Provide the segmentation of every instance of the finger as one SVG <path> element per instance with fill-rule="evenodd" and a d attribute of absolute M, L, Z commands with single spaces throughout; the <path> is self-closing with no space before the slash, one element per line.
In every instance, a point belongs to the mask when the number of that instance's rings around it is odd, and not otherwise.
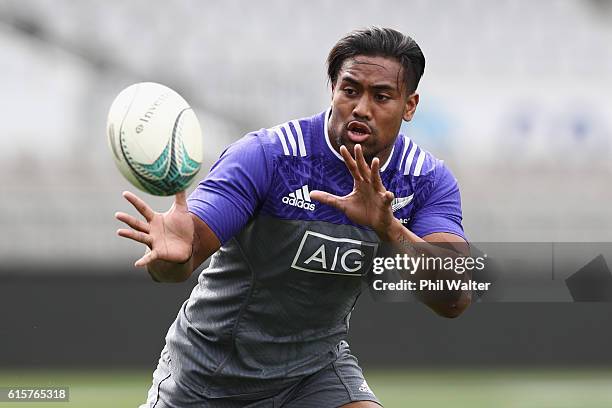
<path fill-rule="evenodd" d="M 329 193 L 317 190 L 310 191 L 310 198 L 340 210 L 343 211 L 344 206 L 343 202 L 340 197 L 334 195 Z"/>
<path fill-rule="evenodd" d="M 154 211 L 141 199 L 134 194 L 128 191 L 123 191 L 123 197 L 131 203 L 137 210 L 147 221 L 151 221 L 154 215 Z"/>
<path fill-rule="evenodd" d="M 182 209 L 186 209 L 187 208 L 186 191 L 184 190 L 175 194 L 175 207 Z"/>
<path fill-rule="evenodd" d="M 375 157 L 372 162 L 371 173 L 371 181 L 373 185 L 376 190 L 381 192 L 385 190 L 380 174 L 380 163 L 379 158 Z"/>
<path fill-rule="evenodd" d="M 142 232 L 131 229 L 117 229 L 117 235 L 126 238 L 142 243 L 150 247 L 152 240 L 149 235 Z"/>
<path fill-rule="evenodd" d="M 130 215 L 122 212 L 118 212 L 114 214 L 116 219 L 123 222 L 135 230 L 140 231 L 146 233 L 150 232 L 149 224 L 137 219 Z"/>
<path fill-rule="evenodd" d="M 155 251 L 151 251 L 147 253 L 142 257 L 135 262 L 134 266 L 139 267 L 143 267 L 147 266 L 150 262 L 155 260 L 156 258 L 157 260 L 157 252 Z"/>
<path fill-rule="evenodd" d="M 354 159 L 351 156 L 347 148 L 344 145 L 340 147 L 340 152 L 342 156 L 349 171 L 353 177 L 355 181 L 363 181 L 363 178 Z"/>
<path fill-rule="evenodd" d="M 371 177 L 370 173 L 371 173 L 370 169 L 364 157 L 363 152 L 361 145 L 357 144 L 354 149 L 355 156 L 358 168 L 365 181 L 370 182 Z"/>

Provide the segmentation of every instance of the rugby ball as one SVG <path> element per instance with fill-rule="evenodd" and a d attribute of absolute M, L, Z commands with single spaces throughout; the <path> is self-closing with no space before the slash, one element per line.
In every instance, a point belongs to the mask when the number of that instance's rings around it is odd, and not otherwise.
<path fill-rule="evenodd" d="M 202 138 L 200 125 L 191 107 L 177 92 L 161 84 L 149 82 L 144 82 L 132 85 L 121 91 L 112 103 L 108 114 L 107 125 L 107 133 L 108 143 L 115 163 L 123 176 L 136 187 L 153 195 L 164 196 L 172 195 L 184 190 L 190 185 L 201 166 L 202 158 Z"/>

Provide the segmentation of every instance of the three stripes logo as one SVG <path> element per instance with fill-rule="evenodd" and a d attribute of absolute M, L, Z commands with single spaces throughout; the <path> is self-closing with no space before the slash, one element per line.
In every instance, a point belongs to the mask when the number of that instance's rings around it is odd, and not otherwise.
<path fill-rule="evenodd" d="M 307 155 L 304 137 L 299 121 L 295 120 L 277 126 L 271 129 L 280 140 L 283 150 L 284 155 L 287 156 L 304 157 Z"/>
<path fill-rule="evenodd" d="M 311 211 L 315 211 L 315 204 L 311 201 L 309 190 L 307 185 L 303 185 L 302 187 L 290 193 L 286 196 L 282 198 L 282 203 L 286 204 Z"/>

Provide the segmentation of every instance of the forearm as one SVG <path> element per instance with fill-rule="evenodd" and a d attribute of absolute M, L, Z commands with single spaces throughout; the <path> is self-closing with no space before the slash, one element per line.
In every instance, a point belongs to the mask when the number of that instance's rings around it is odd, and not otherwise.
<path fill-rule="evenodd" d="M 417 283 L 417 288 L 421 287 L 420 283 L 424 281 L 443 282 L 446 290 L 428 290 L 426 285 L 424 290 L 416 290 L 418 299 L 431 308 L 437 313 L 446 317 L 456 317 L 471 304 L 471 291 L 458 289 L 453 291 L 446 282 L 453 281 L 468 282 L 471 278 L 471 273 L 467 270 L 462 273 L 457 273 L 453 268 L 449 269 L 442 267 L 423 267 L 427 259 L 434 258 L 438 260 L 445 260 L 469 255 L 469 245 L 465 242 L 429 242 L 419 237 L 402 225 L 398 220 L 394 219 L 393 223 L 378 235 L 394 256 L 398 254 L 402 256 L 406 255 L 412 258 L 421 258 L 422 262 L 420 266 L 409 271 L 402 271 L 402 277 Z M 430 264 L 436 265 L 436 261 Z"/>

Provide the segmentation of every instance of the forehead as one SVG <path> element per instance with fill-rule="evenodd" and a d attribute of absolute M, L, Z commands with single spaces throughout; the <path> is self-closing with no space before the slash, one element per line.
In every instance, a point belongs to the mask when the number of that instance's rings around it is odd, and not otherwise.
<path fill-rule="evenodd" d="M 402 70 L 401 64 L 396 60 L 392 58 L 376 56 L 363 56 L 359 55 L 354 57 L 346 59 L 343 63 L 339 72 L 338 79 L 341 80 L 348 78 L 361 82 L 378 84 L 383 83 L 394 86 L 399 89 L 401 80 Z"/>

